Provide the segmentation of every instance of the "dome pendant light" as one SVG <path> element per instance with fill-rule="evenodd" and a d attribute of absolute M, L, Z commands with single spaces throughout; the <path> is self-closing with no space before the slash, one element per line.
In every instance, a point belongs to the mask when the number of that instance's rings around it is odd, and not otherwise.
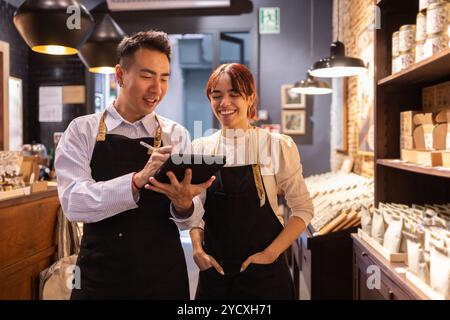
<path fill-rule="evenodd" d="M 97 23 L 92 34 L 86 42 L 80 49 L 79 56 L 90 72 L 97 73 L 110 74 L 115 72 L 115 66 L 117 63 L 116 51 L 118 45 L 125 35 L 123 31 L 112 18 L 109 14 L 105 14 L 99 23 Z"/>
<path fill-rule="evenodd" d="M 351 57 L 345 55 L 345 45 L 337 39 L 337 41 L 332 43 L 330 49 L 330 57 L 324 58 L 314 63 L 313 67 L 310 73 L 315 77 L 322 77 L 326 78 L 345 77 L 358 75 L 367 71 L 367 67 L 362 59 Z M 339 14 L 340 0 L 337 3 L 337 20 L 338 30 L 337 34 L 339 39 Z"/>
<path fill-rule="evenodd" d="M 14 15 L 13 21 L 19 33 L 28 45 L 33 51 L 46 54 L 61 55 L 67 55 L 76 54 L 80 46 L 88 37 L 94 26 L 94 19 L 86 8 L 76 0 L 26 0 L 17 10 Z"/>
<path fill-rule="evenodd" d="M 303 80 L 295 83 L 293 87 L 292 86 L 291 91 L 298 94 L 315 95 L 323 95 L 332 93 L 333 91 L 330 87 L 328 83 L 319 80 L 315 78 L 308 72 L 307 80 Z"/>
<path fill-rule="evenodd" d="M 333 92 L 328 83 L 324 81 L 321 81 L 315 78 L 310 74 L 311 70 L 308 70 L 306 80 L 302 80 L 294 84 L 290 91 L 297 94 L 314 95 L 320 95 L 329 94 Z M 310 3 L 311 12 L 310 14 L 311 18 L 310 23 L 310 49 L 311 51 L 310 56 L 313 57 L 314 55 L 314 0 L 311 0 Z"/>

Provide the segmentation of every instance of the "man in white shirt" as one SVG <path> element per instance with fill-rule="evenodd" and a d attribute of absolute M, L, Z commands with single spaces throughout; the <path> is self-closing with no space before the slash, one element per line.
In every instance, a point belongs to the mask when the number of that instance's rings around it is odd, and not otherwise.
<path fill-rule="evenodd" d="M 211 185 L 213 178 L 200 185 L 191 185 L 191 172 L 187 172 L 183 181 L 179 182 L 171 178 L 172 184 L 167 186 L 170 190 L 167 196 L 143 188 L 156 171 L 171 153 L 187 151 L 190 146 L 189 135 L 185 128 L 170 120 L 157 115 L 154 110 L 167 92 L 170 72 L 170 44 L 167 36 L 164 32 L 148 31 L 135 34 L 122 40 L 118 47 L 119 63 L 116 67 L 116 78 L 121 89 L 115 102 L 102 113 L 84 116 L 73 120 L 65 132 L 57 148 L 55 166 L 58 178 L 58 194 L 65 213 L 69 220 L 84 222 L 84 232 L 77 264 L 81 278 L 81 288 L 73 288 L 71 299 L 189 299 L 189 289 L 186 264 L 176 225 L 203 213 L 203 207 L 195 197 Z M 153 146 L 155 150 L 149 157 L 148 150 L 141 145 L 142 141 Z"/>

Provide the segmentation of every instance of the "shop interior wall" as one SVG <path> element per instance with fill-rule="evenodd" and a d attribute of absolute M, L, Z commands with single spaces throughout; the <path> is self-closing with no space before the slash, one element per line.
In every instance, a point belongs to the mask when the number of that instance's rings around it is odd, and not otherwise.
<path fill-rule="evenodd" d="M 126 33 L 151 28 L 158 28 L 170 33 L 214 32 L 217 36 L 219 31 L 250 31 L 250 66 L 256 77 L 260 94 L 260 108 L 267 109 L 272 123 L 280 123 L 281 111 L 280 88 L 282 84 L 289 84 L 304 78 L 309 67 L 314 61 L 329 54 L 329 45 L 332 40 L 332 0 L 314 0 L 314 25 L 313 36 L 311 40 L 311 0 L 260 0 L 250 2 L 251 6 L 242 4 L 233 15 L 232 9 L 227 15 L 221 15 L 215 10 L 212 16 L 203 16 L 196 14 L 188 15 L 188 12 L 164 15 L 146 12 L 114 13 L 113 16 Z M 42 125 L 38 121 L 38 87 L 44 85 L 72 85 L 90 83 L 84 68 L 77 56 L 65 57 L 57 57 L 45 56 L 21 49 L 26 54 L 19 66 L 26 69 L 21 77 L 28 80 L 28 85 L 24 84 L 24 88 L 29 88 L 25 96 L 29 101 L 24 104 L 24 117 L 27 124 L 24 128 L 24 142 L 43 141 L 50 148 L 52 144 L 51 138 L 53 131 L 60 131 L 73 118 L 93 109 L 88 98 L 86 105 L 65 108 L 62 123 Z M 330 167 L 330 96 L 308 98 L 307 111 L 307 135 L 293 137 L 301 153 L 305 176 L 328 171 Z M 258 35 L 258 13 L 259 7 L 280 7 L 281 17 L 281 33 L 272 35 Z M 12 25 L 12 16 L 14 9 L 10 9 L 6 19 L 2 19 L 9 29 L 1 29 L 0 36 L 8 37 L 6 41 L 11 42 L 11 34 L 23 49 L 25 44 Z M 100 1 L 82 1 L 90 10 Z M 13 76 L 19 68 L 13 64 L 11 70 Z"/>
<path fill-rule="evenodd" d="M 346 156 L 354 157 L 354 171 L 365 176 L 373 176 L 374 161 L 372 155 L 360 153 L 358 149 L 358 135 L 360 123 L 361 111 L 361 106 L 358 102 L 358 81 L 357 77 L 350 77 L 347 82 L 346 95 L 347 99 L 346 103 L 348 116 L 347 127 L 348 152 L 346 154 L 336 151 L 332 146 L 330 162 L 332 170 L 337 170 Z M 359 56 L 358 41 L 358 36 L 370 26 L 374 24 L 375 17 L 373 7 L 375 4 L 375 0 L 340 0 L 339 21 L 339 39 L 345 43 L 347 54 L 353 56 Z M 338 14 L 337 5 L 338 1 L 334 0 L 333 21 L 333 38 L 336 39 L 338 32 L 338 26 L 337 22 Z M 339 129 L 333 128 L 332 133 Z"/>

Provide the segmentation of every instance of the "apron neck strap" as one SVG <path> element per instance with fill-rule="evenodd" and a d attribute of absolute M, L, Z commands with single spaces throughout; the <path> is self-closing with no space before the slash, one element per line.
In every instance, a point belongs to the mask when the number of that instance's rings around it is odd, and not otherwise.
<path fill-rule="evenodd" d="M 256 163 L 252 165 L 252 170 L 256 188 L 260 202 L 260 207 L 264 206 L 266 199 L 266 192 L 265 192 L 261 173 L 261 169 L 259 163 L 259 129 L 253 126 L 250 126 L 249 131 L 250 129 L 249 140 L 249 144 L 252 148 L 252 150 L 248 150 L 254 155 L 253 159 L 256 159 Z M 215 156 L 219 147 L 222 136 L 222 131 L 221 129 L 213 150 L 212 151 L 212 155 Z M 256 137 L 251 133 L 256 132 Z M 254 154 L 256 151 L 256 157 Z"/>
<path fill-rule="evenodd" d="M 101 116 L 99 123 L 98 133 L 97 134 L 96 141 L 105 141 L 106 139 L 107 129 L 105 121 L 106 115 L 106 110 L 104 110 Z M 162 131 L 161 127 L 160 122 L 157 116 L 155 114 L 155 120 L 157 124 L 157 127 L 154 140 L 154 145 L 152 145 L 156 148 L 160 148 L 161 147 L 162 139 Z M 149 154 L 151 154 L 151 152 L 149 149 Z"/>

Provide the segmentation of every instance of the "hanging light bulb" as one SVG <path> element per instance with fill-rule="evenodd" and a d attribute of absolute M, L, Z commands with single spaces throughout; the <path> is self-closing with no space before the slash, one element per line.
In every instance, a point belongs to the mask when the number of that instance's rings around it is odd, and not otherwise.
<path fill-rule="evenodd" d="M 337 3 L 337 41 L 333 42 L 330 47 L 330 56 L 322 59 L 314 63 L 310 74 L 315 77 L 333 78 L 338 77 L 347 77 L 361 74 L 367 71 L 367 67 L 362 59 L 351 57 L 345 55 L 345 46 L 339 39 L 339 20 L 340 16 L 339 14 L 340 0 Z"/>
<path fill-rule="evenodd" d="M 294 85 L 290 90 L 295 93 L 299 94 L 314 95 L 320 95 L 329 94 L 333 92 L 328 83 L 324 81 L 321 81 L 313 77 L 308 70 L 308 75 L 306 80 L 302 80 L 294 84 Z"/>
<path fill-rule="evenodd" d="M 117 63 L 116 51 L 118 45 L 125 35 L 123 31 L 112 18 L 109 14 L 105 14 L 102 18 L 99 23 L 97 23 L 92 34 L 86 42 L 80 49 L 79 56 L 90 72 L 97 73 L 110 74 L 115 72 L 115 66 Z"/>
<path fill-rule="evenodd" d="M 87 38 L 91 32 L 94 26 L 94 19 L 86 8 L 76 0 L 26 0 L 17 10 L 14 15 L 13 21 L 19 33 L 31 49 L 36 52 L 55 55 L 67 55 L 76 54 L 80 46 Z"/>

